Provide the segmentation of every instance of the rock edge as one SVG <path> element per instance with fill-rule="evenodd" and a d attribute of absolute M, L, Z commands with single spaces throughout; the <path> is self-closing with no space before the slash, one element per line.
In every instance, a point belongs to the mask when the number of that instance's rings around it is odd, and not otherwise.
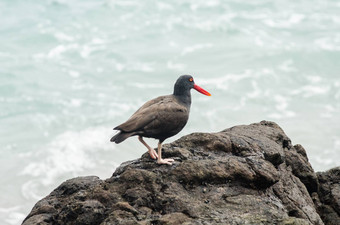
<path fill-rule="evenodd" d="M 164 157 L 173 157 L 176 161 L 172 166 L 158 165 L 145 154 L 139 159 L 123 163 L 113 174 L 111 178 L 102 180 L 94 176 L 76 178 L 65 181 L 49 195 L 38 202 L 23 222 L 23 225 L 40 224 L 80 224 L 84 225 L 137 224 L 323 224 L 340 224 L 340 167 L 321 173 L 315 173 L 308 160 L 306 152 L 301 145 L 293 145 L 282 129 L 275 122 L 263 121 L 255 124 L 235 126 L 217 133 L 194 133 L 183 137 L 172 143 L 163 146 Z"/>

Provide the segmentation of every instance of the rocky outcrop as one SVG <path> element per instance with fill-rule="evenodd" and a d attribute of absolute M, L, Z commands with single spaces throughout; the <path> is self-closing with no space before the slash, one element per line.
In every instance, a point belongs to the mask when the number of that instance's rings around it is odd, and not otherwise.
<path fill-rule="evenodd" d="M 325 172 L 321 172 L 317 173 L 319 184 L 319 188 L 318 195 L 315 195 L 314 200 L 321 217 L 325 224 L 336 225 L 340 224 L 340 167 L 337 167 Z"/>
<path fill-rule="evenodd" d="M 238 126 L 215 133 L 196 133 L 185 136 L 174 142 L 163 146 L 164 157 L 173 157 L 176 161 L 172 166 L 156 164 L 146 153 L 139 159 L 123 163 L 113 174 L 111 178 L 104 180 L 94 177 L 79 177 L 64 182 L 48 196 L 38 202 L 24 221 L 23 225 L 36 224 L 89 224 L 93 225 L 128 224 L 314 224 L 335 224 L 339 221 L 340 167 L 324 173 L 315 174 L 309 162 L 306 153 L 301 145 L 293 145 L 282 129 L 273 122 L 262 121 L 248 126 Z"/>

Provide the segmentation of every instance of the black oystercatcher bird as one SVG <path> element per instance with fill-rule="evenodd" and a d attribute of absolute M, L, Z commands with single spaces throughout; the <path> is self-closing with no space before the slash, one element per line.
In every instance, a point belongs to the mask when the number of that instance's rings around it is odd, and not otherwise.
<path fill-rule="evenodd" d="M 174 160 L 169 158 L 167 159 L 163 159 L 161 154 L 162 146 L 162 142 L 166 139 L 179 133 L 187 123 L 191 104 L 191 95 L 190 90 L 193 88 L 203 94 L 210 96 L 211 94 L 194 83 L 193 77 L 189 75 L 182 75 L 177 80 L 174 86 L 174 91 L 172 95 L 161 96 L 147 102 L 140 108 L 124 123 L 114 128 L 120 132 L 111 138 L 111 142 L 119 143 L 132 136 L 139 135 L 139 141 L 144 144 L 147 148 L 151 158 L 156 159 L 158 164 L 167 164 L 171 165 Z M 158 148 L 158 155 L 143 139 L 143 137 L 159 139 Z"/>

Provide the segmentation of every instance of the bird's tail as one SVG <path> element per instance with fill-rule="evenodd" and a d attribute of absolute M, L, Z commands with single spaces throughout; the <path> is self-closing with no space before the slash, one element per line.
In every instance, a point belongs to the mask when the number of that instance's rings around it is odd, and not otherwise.
<path fill-rule="evenodd" d="M 117 144 L 122 142 L 129 137 L 133 135 L 132 133 L 124 133 L 126 132 L 119 131 L 119 133 L 118 133 L 111 138 L 110 140 L 111 142 L 115 142 Z"/>

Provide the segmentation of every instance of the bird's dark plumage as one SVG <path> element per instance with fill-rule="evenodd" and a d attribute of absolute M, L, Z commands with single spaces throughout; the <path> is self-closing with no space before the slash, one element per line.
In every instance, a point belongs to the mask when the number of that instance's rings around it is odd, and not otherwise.
<path fill-rule="evenodd" d="M 191 103 L 191 97 L 190 90 L 193 88 L 204 94 L 211 95 L 199 87 L 194 82 L 192 76 L 188 75 L 184 75 L 179 77 L 174 86 L 174 93 L 170 95 L 161 96 L 147 102 L 141 107 L 125 122 L 114 128 L 120 132 L 111 138 L 111 142 L 120 143 L 129 137 L 137 135 L 141 137 L 140 141 L 149 148 L 146 143 L 142 139 L 142 137 L 154 138 L 159 140 L 160 144 L 166 139 L 177 134 L 181 131 L 188 121 Z"/>
<path fill-rule="evenodd" d="M 123 141 L 128 137 L 136 135 L 158 139 L 162 142 L 166 139 L 180 132 L 187 122 L 189 115 L 190 105 L 185 105 L 178 100 L 174 95 L 169 95 L 165 96 L 162 96 L 147 102 L 138 110 L 124 123 L 113 129 L 121 131 L 110 140 L 116 143 L 119 143 Z"/>

